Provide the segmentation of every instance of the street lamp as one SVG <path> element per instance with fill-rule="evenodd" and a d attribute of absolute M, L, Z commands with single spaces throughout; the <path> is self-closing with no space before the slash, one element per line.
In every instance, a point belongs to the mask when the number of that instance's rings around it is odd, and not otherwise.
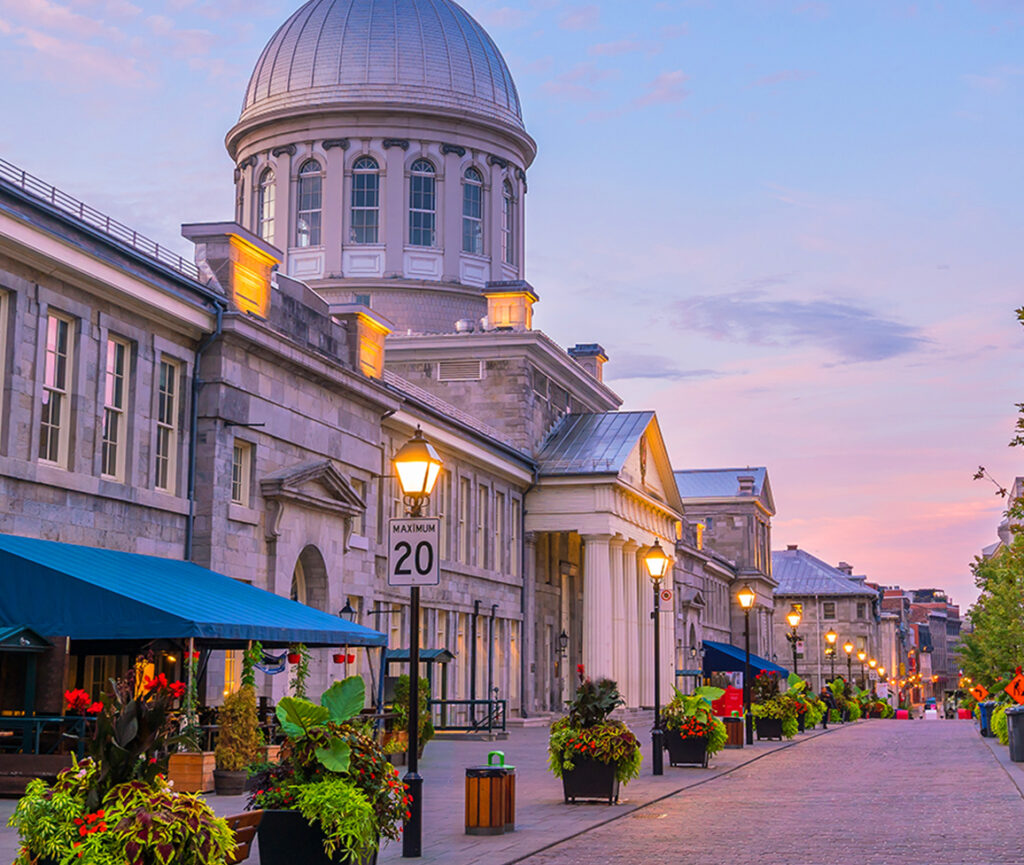
<path fill-rule="evenodd" d="M 792 648 L 793 662 L 793 674 L 797 675 L 797 645 L 800 638 L 796 630 L 801 622 L 802 616 L 800 611 L 795 604 L 791 606 L 791 611 L 785 616 L 791 628 L 791 632 L 787 635 L 787 639 L 790 643 Z"/>
<path fill-rule="evenodd" d="M 357 612 L 351 605 L 350 600 L 347 599 L 344 607 L 339 611 L 338 616 L 351 623 L 355 620 Z"/>
<path fill-rule="evenodd" d="M 864 666 L 867 655 L 865 650 L 862 649 L 857 651 L 857 657 L 860 663 L 861 669 L 861 677 L 862 684 L 865 683 L 866 676 Z"/>
<path fill-rule="evenodd" d="M 836 643 L 839 635 L 831 628 L 824 636 L 828 646 L 826 650 L 828 655 L 830 656 L 831 668 L 831 677 L 834 681 L 835 675 L 835 665 Z"/>
<path fill-rule="evenodd" d="M 408 769 L 404 779 L 410 798 L 403 836 L 403 858 L 419 858 L 422 853 L 422 778 L 418 772 L 419 728 L 419 650 L 420 628 L 420 586 L 412 586 L 410 602 L 410 694 L 408 728 Z M 407 517 L 419 519 L 437 480 L 443 463 L 436 451 L 423 435 L 418 426 L 413 436 L 398 452 L 392 461 L 403 495 Z"/>
<path fill-rule="evenodd" d="M 654 594 L 654 606 L 653 610 L 654 630 L 654 724 L 652 731 L 652 775 L 663 775 L 663 733 L 660 722 L 660 588 L 669 564 L 669 559 L 656 539 L 654 545 L 644 554 L 644 561 L 652 582 Z"/>
<path fill-rule="evenodd" d="M 746 745 L 753 745 L 753 722 L 751 712 L 750 674 L 750 632 L 749 615 L 756 598 L 755 592 L 750 588 L 748 584 L 744 584 L 737 594 L 737 599 L 744 611 L 745 619 L 745 628 L 744 632 L 745 644 L 744 691 L 745 724 L 746 730 Z"/>
<path fill-rule="evenodd" d="M 874 672 L 877 666 L 877 660 L 873 658 L 869 658 L 868 665 L 871 671 Z"/>
<path fill-rule="evenodd" d="M 848 681 L 852 681 L 852 653 L 854 649 L 854 644 L 849 640 L 842 646 L 847 655 L 848 671 Z"/>

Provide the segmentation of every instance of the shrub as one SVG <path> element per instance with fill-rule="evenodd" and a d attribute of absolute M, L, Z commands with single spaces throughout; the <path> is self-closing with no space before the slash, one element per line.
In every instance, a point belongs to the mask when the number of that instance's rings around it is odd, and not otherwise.
<path fill-rule="evenodd" d="M 1005 704 L 996 707 L 993 711 L 990 724 L 992 733 L 996 736 L 999 742 L 1003 745 L 1009 745 L 1008 722 L 1006 716 L 1006 711 L 1009 706 Z"/>
<path fill-rule="evenodd" d="M 340 851 L 357 861 L 377 847 L 377 826 L 372 805 L 365 794 L 345 778 L 333 777 L 321 781 L 296 787 L 296 808 L 309 823 L 319 825 L 324 835 L 324 850 L 330 858 Z"/>
<path fill-rule="evenodd" d="M 677 731 L 685 738 L 703 738 L 707 740 L 707 752 L 709 756 L 719 751 L 725 746 L 728 736 L 724 723 L 713 714 L 712 702 L 724 694 L 723 689 L 708 687 L 700 687 L 691 695 L 684 695 L 677 689 L 671 702 L 663 709 L 662 724 L 666 731 Z"/>
<path fill-rule="evenodd" d="M 217 768 L 223 770 L 238 771 L 246 769 L 257 758 L 262 742 L 260 734 L 256 695 L 253 687 L 244 685 L 236 692 L 227 696 L 223 704 L 218 711 L 219 734 L 215 754 Z"/>

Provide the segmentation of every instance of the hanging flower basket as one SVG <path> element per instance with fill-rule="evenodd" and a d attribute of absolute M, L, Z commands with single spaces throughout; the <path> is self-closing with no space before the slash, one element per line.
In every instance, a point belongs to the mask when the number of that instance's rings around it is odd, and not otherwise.
<path fill-rule="evenodd" d="M 344 653 L 333 653 L 333 660 L 335 663 L 342 664 L 346 662 L 348 656 Z"/>
<path fill-rule="evenodd" d="M 289 664 L 298 664 L 301 659 L 301 654 L 296 652 L 297 653 L 289 653 L 287 656 L 287 660 Z"/>

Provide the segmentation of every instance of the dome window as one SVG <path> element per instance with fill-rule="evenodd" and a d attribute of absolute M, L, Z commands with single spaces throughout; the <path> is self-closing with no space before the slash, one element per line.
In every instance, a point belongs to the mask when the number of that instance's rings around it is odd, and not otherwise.
<path fill-rule="evenodd" d="M 463 194 L 463 237 L 462 248 L 464 252 L 483 256 L 483 177 L 476 168 L 469 167 L 464 173 Z"/>
<path fill-rule="evenodd" d="M 361 156 L 354 162 L 352 173 L 351 212 L 350 241 L 356 244 L 378 244 L 379 224 L 380 188 L 379 166 L 376 160 L 368 156 Z"/>
<path fill-rule="evenodd" d="M 512 186 L 507 179 L 503 184 L 502 219 L 502 258 L 505 264 L 516 265 L 516 203 Z"/>
<path fill-rule="evenodd" d="M 417 159 L 411 166 L 409 213 L 409 221 L 410 231 L 409 242 L 411 246 L 428 247 L 435 247 L 436 203 L 436 172 L 432 163 L 424 159 Z"/>
<path fill-rule="evenodd" d="M 297 194 L 296 246 L 300 247 L 321 246 L 322 196 L 322 173 L 320 164 L 314 158 L 304 162 L 299 171 Z"/>
<path fill-rule="evenodd" d="M 275 174 L 271 168 L 266 168 L 260 176 L 257 191 L 257 228 L 259 236 L 264 240 L 270 243 L 274 243 L 275 209 Z"/>

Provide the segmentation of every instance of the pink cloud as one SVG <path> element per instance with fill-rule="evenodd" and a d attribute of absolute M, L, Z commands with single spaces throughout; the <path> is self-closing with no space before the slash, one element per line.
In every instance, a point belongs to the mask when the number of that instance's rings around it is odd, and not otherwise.
<path fill-rule="evenodd" d="M 591 29 L 598 25 L 600 18 L 600 8 L 594 4 L 572 8 L 563 15 L 559 22 L 559 26 L 563 29 L 574 31 Z"/>
<path fill-rule="evenodd" d="M 689 79 L 680 69 L 661 74 L 646 86 L 644 95 L 633 102 L 633 107 L 645 107 L 651 105 L 679 103 L 689 95 L 684 86 Z"/>
<path fill-rule="evenodd" d="M 592 100 L 598 98 L 600 93 L 596 85 L 605 80 L 614 76 L 615 72 L 599 69 L 594 63 L 581 63 L 556 78 L 544 83 L 541 87 L 545 92 L 555 96 L 584 100 Z"/>

